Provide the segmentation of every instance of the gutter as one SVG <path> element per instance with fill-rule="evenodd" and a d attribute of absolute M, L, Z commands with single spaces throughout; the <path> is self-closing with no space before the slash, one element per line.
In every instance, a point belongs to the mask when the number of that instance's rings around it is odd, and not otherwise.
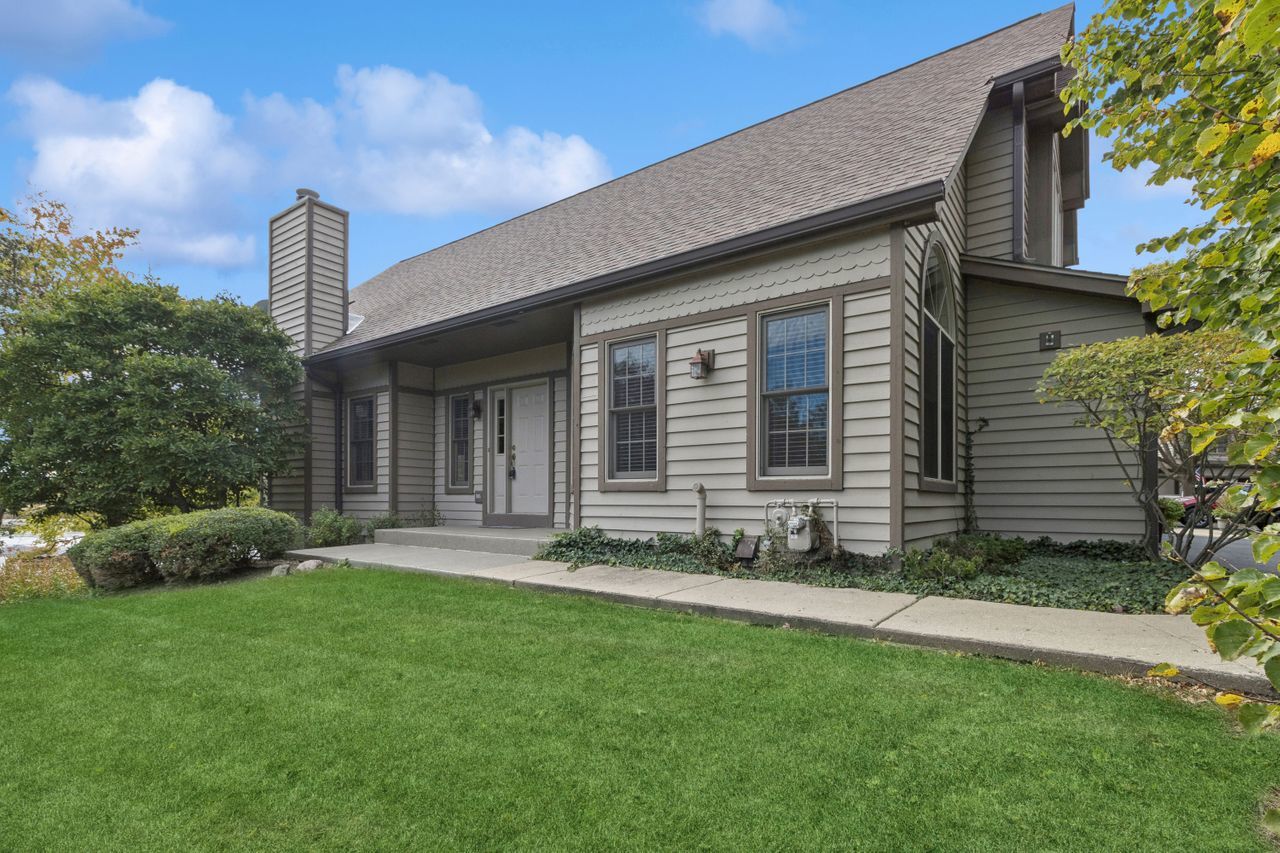
<path fill-rule="evenodd" d="M 899 192 L 879 197 L 622 270 L 598 276 L 459 316 L 415 327 L 360 343 L 323 351 L 306 358 L 306 364 L 319 364 L 354 354 L 404 343 L 420 337 L 487 322 L 556 303 L 578 299 L 621 286 L 639 283 L 646 279 L 673 274 L 688 268 L 749 250 L 761 249 L 792 240 L 855 224 L 871 224 L 877 221 L 899 221 L 917 218 L 932 219 L 936 217 L 935 205 L 944 198 L 945 181 L 938 179 Z"/>

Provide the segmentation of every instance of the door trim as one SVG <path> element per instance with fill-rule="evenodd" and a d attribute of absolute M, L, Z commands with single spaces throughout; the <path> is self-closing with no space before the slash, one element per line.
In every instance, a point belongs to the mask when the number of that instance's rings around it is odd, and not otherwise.
<path fill-rule="evenodd" d="M 549 373 L 536 377 L 496 383 L 485 386 L 485 413 L 484 451 L 486 486 L 482 507 L 481 525 L 485 527 L 553 527 L 555 499 L 555 379 L 558 373 Z M 545 514 L 526 514 L 506 512 L 495 512 L 490 510 L 493 497 L 494 458 L 493 447 L 496 413 L 492 403 L 494 392 L 501 390 L 506 392 L 507 446 L 509 451 L 514 412 L 511 393 L 513 389 L 543 385 L 547 388 L 548 466 L 547 510 Z M 507 487 L 507 502 L 510 507 L 511 489 Z"/>

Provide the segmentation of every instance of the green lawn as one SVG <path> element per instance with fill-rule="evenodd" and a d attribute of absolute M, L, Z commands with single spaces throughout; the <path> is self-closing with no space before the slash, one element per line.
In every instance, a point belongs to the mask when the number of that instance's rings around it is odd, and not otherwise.
<path fill-rule="evenodd" d="M 1220 712 L 1098 677 L 415 575 L 336 569 L 298 577 L 93 599 L 20 603 L 0 608 L 0 849 L 217 849 L 566 848 L 1151 849 L 1248 850 L 1266 847 L 1256 828 L 1259 803 L 1277 778 L 1280 739 L 1237 737 Z"/>

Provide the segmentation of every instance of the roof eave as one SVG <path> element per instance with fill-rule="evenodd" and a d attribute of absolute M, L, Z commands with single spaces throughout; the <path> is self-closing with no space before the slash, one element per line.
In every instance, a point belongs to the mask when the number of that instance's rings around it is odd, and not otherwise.
<path fill-rule="evenodd" d="M 1138 305 L 1139 301 L 1125 292 L 1127 276 L 1063 268 L 973 255 L 963 254 L 960 260 L 960 268 L 963 275 L 976 277 L 998 282 L 1128 301 Z"/>
<path fill-rule="evenodd" d="M 766 249 L 781 243 L 855 225 L 872 227 L 878 223 L 926 221 L 936 218 L 936 204 L 944 198 L 945 184 L 940 178 L 907 189 L 639 265 L 572 283 L 552 290 L 343 347 L 341 339 L 329 348 L 307 358 L 309 364 L 323 363 L 359 353 L 405 343 L 417 338 L 488 322 L 552 304 L 580 299 L 613 288 L 638 284 L 650 279 L 677 273 L 697 265 L 720 260 L 745 252 Z"/>

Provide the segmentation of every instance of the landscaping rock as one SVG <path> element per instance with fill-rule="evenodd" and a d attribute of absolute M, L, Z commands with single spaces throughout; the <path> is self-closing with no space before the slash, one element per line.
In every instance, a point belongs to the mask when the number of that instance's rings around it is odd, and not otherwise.
<path fill-rule="evenodd" d="M 292 568 L 291 564 L 286 563 L 277 565 L 271 571 L 271 577 L 281 577 L 289 575 Z"/>
<path fill-rule="evenodd" d="M 294 572 L 303 573 L 312 571 L 319 568 L 323 565 L 323 561 L 316 559 L 312 559 L 301 562 L 294 568 Z"/>

